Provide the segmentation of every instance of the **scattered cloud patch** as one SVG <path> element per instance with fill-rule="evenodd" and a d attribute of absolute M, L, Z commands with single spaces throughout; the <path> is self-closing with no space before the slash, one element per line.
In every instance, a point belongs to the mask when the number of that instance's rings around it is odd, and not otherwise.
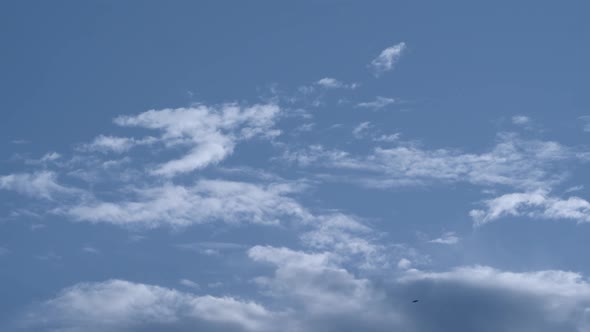
<path fill-rule="evenodd" d="M 161 186 L 145 188 L 129 188 L 129 192 L 133 192 L 135 199 L 113 202 L 91 201 L 84 201 L 74 206 L 59 209 L 55 212 L 70 216 L 76 220 L 94 222 L 104 222 L 127 226 L 136 226 L 152 228 L 164 225 L 175 226 L 185 226 L 220 221 L 231 224 L 247 223 L 260 224 L 278 224 L 288 216 L 303 217 L 307 212 L 294 200 L 286 195 L 300 190 L 296 185 L 280 184 L 259 185 L 242 182 L 237 182 L 218 180 L 201 180 L 190 186 L 184 186 L 168 183 Z"/>
<path fill-rule="evenodd" d="M 365 136 L 366 131 L 368 131 L 371 127 L 371 126 L 370 122 L 362 122 L 354 128 L 352 132 L 354 137 L 358 139 L 359 139 Z"/>
<path fill-rule="evenodd" d="M 122 137 L 99 135 L 90 143 L 84 144 L 78 149 L 85 151 L 101 152 L 106 153 L 110 152 L 119 153 L 127 152 L 129 150 L 133 147 L 139 145 L 147 145 L 155 143 L 157 139 L 153 137 L 147 137 L 139 140 L 134 138 Z"/>
<path fill-rule="evenodd" d="M 446 232 L 441 237 L 428 241 L 431 243 L 443 244 L 450 245 L 457 244 L 460 240 L 458 236 L 453 232 Z"/>
<path fill-rule="evenodd" d="M 525 125 L 529 124 L 531 120 L 530 119 L 529 117 L 522 115 L 516 115 L 512 117 L 512 123 L 516 125 Z"/>
<path fill-rule="evenodd" d="M 477 225 L 482 225 L 505 216 L 525 216 L 531 218 L 556 219 L 566 219 L 573 220 L 579 223 L 590 222 L 590 202 L 580 197 L 573 196 L 566 199 L 550 196 L 548 190 L 537 190 L 537 191 L 507 194 L 485 201 L 486 210 L 473 210 L 469 213 Z"/>
<path fill-rule="evenodd" d="M 523 189 L 531 189 L 546 188 L 561 182 L 568 175 L 565 163 L 584 162 L 587 158 L 572 149 L 552 141 L 524 140 L 513 134 L 500 134 L 496 144 L 491 150 L 480 153 L 465 153 L 455 149 L 442 149 L 432 150 L 424 149 L 415 144 L 402 142 L 391 148 L 376 147 L 368 155 L 356 155 L 340 150 L 331 150 L 319 145 L 313 145 L 304 150 L 284 152 L 283 159 L 303 166 L 353 172 L 354 178 L 362 184 L 369 187 L 384 188 L 400 186 L 416 186 L 428 184 L 434 181 L 441 183 L 458 182 L 465 182 L 481 186 L 502 186 Z"/>
<path fill-rule="evenodd" d="M 319 80 L 315 83 L 315 84 L 320 86 L 324 88 L 333 89 L 341 88 L 348 89 L 355 89 L 360 86 L 359 85 L 358 83 L 353 83 L 347 84 L 333 78 L 326 77 Z"/>
<path fill-rule="evenodd" d="M 0 176 L 0 189 L 14 191 L 23 195 L 36 198 L 53 199 L 58 195 L 65 194 L 73 194 L 77 192 L 77 190 L 66 187 L 58 183 L 56 173 L 51 171 L 40 171 L 33 173 L 20 173 Z"/>
<path fill-rule="evenodd" d="M 378 77 L 387 72 L 393 70 L 396 64 L 399 60 L 406 49 L 406 44 L 403 42 L 401 42 L 385 49 L 374 59 L 371 62 L 369 66 L 372 70 L 375 76 Z"/>
<path fill-rule="evenodd" d="M 200 289 L 200 285 L 197 283 L 188 279 L 182 279 L 178 282 L 182 285 L 186 287 L 190 288 L 194 290 L 198 290 Z"/>
<path fill-rule="evenodd" d="M 235 145 L 240 141 L 260 137 L 273 138 L 281 133 L 273 127 L 281 109 L 275 104 L 266 104 L 243 107 L 236 104 L 225 104 L 218 107 L 211 107 L 203 105 L 196 105 L 190 108 L 151 110 L 135 116 L 120 116 L 113 121 L 120 126 L 135 127 L 158 130 L 162 132 L 158 140 L 163 142 L 167 147 L 184 147 L 189 151 L 178 159 L 168 161 L 158 166 L 152 170 L 152 174 L 170 177 L 204 168 L 211 164 L 218 163 L 234 152 Z"/>
<path fill-rule="evenodd" d="M 357 104 L 357 107 L 364 108 L 372 109 L 373 110 L 377 110 L 382 109 L 390 105 L 395 103 L 395 99 L 385 97 L 377 96 L 375 100 L 373 101 L 366 102 L 362 102 Z"/>

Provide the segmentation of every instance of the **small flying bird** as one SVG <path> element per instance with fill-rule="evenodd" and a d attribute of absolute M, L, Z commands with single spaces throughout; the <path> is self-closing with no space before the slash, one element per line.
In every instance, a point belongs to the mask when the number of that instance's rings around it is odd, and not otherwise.
<path fill-rule="evenodd" d="M 416 303 L 420 301 L 416 299 L 417 300 L 413 300 L 412 303 Z"/>

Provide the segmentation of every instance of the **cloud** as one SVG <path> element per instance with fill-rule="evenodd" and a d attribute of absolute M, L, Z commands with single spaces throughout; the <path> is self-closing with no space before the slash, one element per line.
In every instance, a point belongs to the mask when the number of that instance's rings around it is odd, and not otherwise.
<path fill-rule="evenodd" d="M 85 151 L 103 152 L 104 153 L 110 152 L 121 153 L 126 152 L 135 146 L 142 145 L 147 145 L 155 143 L 157 139 L 153 137 L 146 137 L 142 139 L 138 139 L 125 137 L 119 137 L 111 136 L 99 135 L 90 143 L 85 144 L 81 145 L 80 150 Z"/>
<path fill-rule="evenodd" d="M 318 215 L 310 222 L 312 229 L 303 233 L 300 237 L 303 244 L 309 248 L 329 251 L 336 257 L 344 261 L 354 261 L 360 268 L 376 268 L 385 266 L 387 261 L 386 248 L 378 243 L 375 238 L 374 230 L 364 224 L 355 217 L 343 214 Z"/>
<path fill-rule="evenodd" d="M 454 232 L 446 232 L 439 238 L 434 239 L 429 241 L 431 243 L 443 244 L 450 245 L 456 244 L 458 243 L 460 239 L 458 238 Z"/>
<path fill-rule="evenodd" d="M 384 73 L 392 70 L 401 57 L 406 48 L 406 43 L 402 42 L 387 48 L 382 51 L 378 57 L 372 60 L 369 66 L 372 70 L 375 76 L 378 77 Z"/>
<path fill-rule="evenodd" d="M 121 332 L 128 331 L 156 331 L 160 330 L 179 331 L 209 330 L 228 331 L 271 331 L 276 315 L 255 302 L 243 301 L 230 297 L 199 296 L 162 287 L 120 280 L 110 280 L 99 283 L 81 283 L 63 290 L 57 297 L 45 302 L 29 313 L 22 324 L 25 330 L 44 331 L 92 332 L 105 331 Z"/>
<path fill-rule="evenodd" d="M 182 249 L 195 251 L 201 254 L 208 255 L 220 255 L 223 251 L 238 250 L 244 250 L 245 246 L 240 244 L 235 243 L 221 242 L 200 242 L 196 243 L 186 243 L 175 245 L 175 247 Z"/>
<path fill-rule="evenodd" d="M 367 108 L 375 110 L 381 109 L 385 107 L 394 103 L 395 103 L 395 99 L 385 97 L 377 96 L 375 100 L 374 101 L 366 102 L 362 102 L 357 104 L 357 107 L 363 108 Z"/>
<path fill-rule="evenodd" d="M 367 331 L 382 332 L 389 331 L 430 332 L 457 331 L 532 331 L 547 332 L 562 331 L 581 332 L 590 329 L 590 285 L 579 273 L 557 270 L 547 270 L 524 272 L 503 271 L 486 266 L 461 266 L 448 271 L 431 272 L 412 269 L 410 260 L 402 259 L 399 263 L 401 270 L 392 278 L 362 278 L 340 265 L 340 259 L 329 252 L 306 252 L 279 247 L 255 246 L 248 251 L 248 257 L 255 262 L 272 266 L 272 273 L 254 278 L 268 304 L 227 296 L 196 295 L 168 288 L 120 280 L 112 280 L 96 283 L 80 283 L 63 290 L 54 298 L 33 307 L 21 321 L 21 331 L 112 331 L 116 332 L 139 331 L 263 331 L 313 332 L 326 331 Z M 184 279 L 180 284 L 196 290 L 194 282 Z M 420 299 L 418 303 L 412 303 L 412 299 Z"/>
<path fill-rule="evenodd" d="M 41 158 L 41 162 L 55 161 L 56 160 L 62 157 L 61 156 L 59 153 L 55 152 L 51 152 L 46 154 Z"/>
<path fill-rule="evenodd" d="M 583 116 L 579 118 L 585 122 L 583 129 L 586 132 L 590 132 L 590 116 Z"/>
<path fill-rule="evenodd" d="M 454 149 L 439 149 L 435 150 L 423 149 L 415 144 L 400 142 L 395 146 L 390 148 L 376 147 L 368 155 L 354 155 L 345 151 L 327 149 L 320 145 L 313 145 L 304 150 L 284 152 L 283 159 L 303 166 L 329 169 L 332 174 L 335 169 L 352 172 L 353 178 L 364 186 L 382 188 L 405 186 L 418 186 L 435 182 L 444 183 L 464 182 L 482 186 L 502 186 L 529 189 L 547 188 L 560 182 L 568 175 L 568 169 L 562 165 L 568 162 L 583 161 L 588 159 L 574 150 L 552 141 L 525 140 L 511 134 L 499 134 L 497 143 L 491 150 L 479 153 L 467 153 Z"/>
<path fill-rule="evenodd" d="M 512 123 L 516 125 L 525 125 L 530 123 L 530 118 L 526 116 L 522 115 L 517 115 L 512 117 Z"/>
<path fill-rule="evenodd" d="M 169 177 L 207 167 L 208 165 L 218 163 L 224 159 L 232 153 L 236 144 L 240 141 L 251 139 L 255 137 L 276 137 L 280 132 L 272 129 L 280 110 L 278 106 L 273 104 L 257 105 L 246 107 L 242 107 L 236 104 L 225 104 L 219 107 L 211 107 L 200 104 L 190 108 L 151 110 L 135 116 L 120 116 L 113 121 L 120 126 L 137 127 L 159 130 L 163 133 L 158 139 L 168 147 L 183 147 L 189 151 L 181 157 L 161 164 L 151 171 L 155 175 L 161 175 Z"/>
<path fill-rule="evenodd" d="M 579 223 L 586 222 L 590 222 L 590 202 L 579 197 L 573 196 L 566 199 L 550 196 L 548 190 L 537 190 L 532 192 L 514 193 L 507 194 L 485 201 L 486 210 L 473 210 L 469 212 L 477 225 L 482 225 L 505 216 L 524 216 L 533 218 L 556 219 L 566 219 L 573 220 Z"/>
<path fill-rule="evenodd" d="M 363 137 L 364 136 L 366 131 L 370 129 L 371 125 L 370 122 L 366 121 L 368 122 L 363 122 L 358 125 L 354 128 L 352 132 L 354 137 L 359 139 Z"/>
<path fill-rule="evenodd" d="M 93 247 L 89 246 L 86 246 L 81 249 L 86 253 L 93 254 L 99 254 L 101 253 L 100 250 L 97 249 Z"/>
<path fill-rule="evenodd" d="M 196 290 L 200 289 L 200 285 L 197 283 L 193 281 L 186 279 L 182 279 L 178 282 L 182 285 L 189 288 Z"/>
<path fill-rule="evenodd" d="M 272 297 L 281 301 L 287 301 L 290 307 L 298 308 L 293 319 L 302 331 L 384 331 L 397 325 L 399 317 L 393 312 L 385 300 L 383 295 L 374 288 L 369 280 L 357 278 L 347 270 L 338 266 L 334 257 L 329 253 L 309 253 L 283 248 L 264 246 L 257 246 L 249 249 L 249 257 L 255 261 L 273 265 L 276 269 L 272 277 L 261 277 L 256 279 L 257 283 Z"/>
<path fill-rule="evenodd" d="M 418 308 L 398 307 L 413 327 L 412 331 L 537 331 L 544 332 L 565 331 L 578 332 L 587 331 L 590 327 L 590 285 L 577 273 L 555 270 L 549 270 L 529 272 L 516 272 L 502 271 L 486 266 L 458 267 L 448 272 L 426 272 L 415 270 L 409 270 L 398 280 L 401 284 L 395 295 L 421 299 Z"/>
<path fill-rule="evenodd" d="M 69 194 L 73 194 L 77 192 L 77 190 L 63 186 L 58 183 L 56 173 L 49 171 L 40 171 L 33 173 L 20 173 L 0 176 L 0 189 L 14 191 L 20 194 L 36 198 L 41 198 L 50 200 L 55 198 L 58 195 Z"/>
<path fill-rule="evenodd" d="M 405 270 L 410 268 L 412 264 L 413 263 L 409 260 L 405 258 L 403 258 L 398 261 L 397 266 L 400 270 L 401 269 Z"/>
<path fill-rule="evenodd" d="M 231 224 L 245 223 L 260 224 L 278 224 L 283 219 L 290 217 L 306 218 L 307 212 L 296 201 L 285 195 L 300 190 L 296 185 L 280 184 L 259 185 L 242 182 L 236 182 L 220 180 L 201 180 L 192 185 L 184 186 L 169 183 L 159 186 L 129 189 L 134 195 L 136 199 L 112 202 L 92 201 L 84 201 L 74 206 L 59 209 L 55 212 L 67 215 L 79 221 L 104 222 L 127 226 L 136 226 L 152 228 L 165 225 L 174 226 L 184 226 L 220 221 Z"/>
<path fill-rule="evenodd" d="M 326 77 L 319 80 L 314 84 L 321 86 L 325 88 L 332 89 L 342 88 L 347 89 L 355 89 L 360 85 L 357 83 L 353 83 L 347 84 L 333 78 Z"/>

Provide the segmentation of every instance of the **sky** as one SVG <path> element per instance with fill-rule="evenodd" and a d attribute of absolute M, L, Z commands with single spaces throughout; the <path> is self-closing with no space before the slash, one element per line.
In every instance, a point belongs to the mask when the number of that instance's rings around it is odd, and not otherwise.
<path fill-rule="evenodd" d="M 586 254 L 590 249 L 590 174 L 590 103 L 587 99 L 590 73 L 590 5 L 583 1 L 310 1 L 6 1 L 0 7 L 0 331 L 112 332 L 195 331 L 263 332 L 373 331 L 436 332 L 449 331 L 590 332 L 590 266 Z"/>

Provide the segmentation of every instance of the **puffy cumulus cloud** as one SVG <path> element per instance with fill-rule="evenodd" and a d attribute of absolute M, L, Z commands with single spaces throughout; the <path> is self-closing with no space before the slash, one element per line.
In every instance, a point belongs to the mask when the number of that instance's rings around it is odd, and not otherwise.
<path fill-rule="evenodd" d="M 57 173 L 50 171 L 40 171 L 33 173 L 19 173 L 0 176 L 0 189 L 14 191 L 20 194 L 36 198 L 53 199 L 58 195 L 73 194 L 79 192 L 76 190 L 59 184 L 57 178 Z"/>
<path fill-rule="evenodd" d="M 258 262 L 269 263 L 275 267 L 274 275 L 270 277 L 260 277 L 256 279 L 257 283 L 266 290 L 270 296 L 281 301 L 286 301 L 293 310 L 293 319 L 302 331 L 384 331 L 399 326 L 401 319 L 387 302 L 383 294 L 376 289 L 369 280 L 355 277 L 352 273 L 338 265 L 338 258 L 328 252 L 318 253 L 308 253 L 289 249 L 264 246 L 257 246 L 249 249 L 249 257 Z"/>
<path fill-rule="evenodd" d="M 259 304 L 230 297 L 199 296 L 162 287 L 119 280 L 110 280 L 102 283 L 81 283 L 62 291 L 54 298 L 31 310 L 20 324 L 21 330 L 32 331 L 96 332 L 101 331 L 123 332 L 136 331 L 193 331 L 197 330 L 218 331 L 273 331 L 280 314 L 273 313 Z"/>
<path fill-rule="evenodd" d="M 478 226 L 506 216 L 524 216 L 533 218 L 556 219 L 566 219 L 573 220 L 579 223 L 586 222 L 590 222 L 590 202 L 582 198 L 574 196 L 564 199 L 558 197 L 550 196 L 548 190 L 536 190 L 536 191 L 517 193 L 510 193 L 485 201 L 485 209 L 478 209 L 470 211 L 471 216 Z"/>
<path fill-rule="evenodd" d="M 157 175 L 172 176 L 182 173 L 190 172 L 219 162 L 232 153 L 237 142 L 255 137 L 272 137 L 278 135 L 280 131 L 272 129 L 280 111 L 279 107 L 273 104 L 255 105 L 247 107 L 243 107 L 236 104 L 225 104 L 219 107 L 211 107 L 203 105 L 198 105 L 188 108 L 153 110 L 148 111 L 135 116 L 121 116 L 114 119 L 115 123 L 121 126 L 131 126 L 159 130 L 163 133 L 158 139 L 168 146 L 185 146 L 189 151 L 178 159 L 168 161 L 156 167 L 151 173 Z"/>
<path fill-rule="evenodd" d="M 462 267 L 446 272 L 426 272 L 415 270 L 408 270 L 399 280 L 399 284 L 391 296 L 417 298 L 421 301 L 415 306 L 398 306 L 401 313 L 413 326 L 407 331 L 490 331 L 526 331 L 555 332 L 559 331 L 584 332 L 590 330 L 590 285 L 577 273 L 555 270 L 528 272 L 509 272 L 483 266 Z"/>
<path fill-rule="evenodd" d="M 248 252 L 248 256 L 257 263 L 270 265 L 273 269 L 270 274 L 255 278 L 255 284 L 261 288 L 263 303 L 231 297 L 215 297 L 207 295 L 196 295 L 162 287 L 115 280 L 98 283 L 81 283 L 60 292 L 56 297 L 33 308 L 20 323 L 23 331 L 148 331 L 288 331 L 293 332 L 346 331 L 399 331 L 422 332 L 465 331 L 497 331 L 586 332 L 590 327 L 590 284 L 578 273 L 556 270 L 521 272 L 503 271 L 485 266 L 465 266 L 442 272 L 429 272 L 412 269 L 410 260 L 400 260 L 397 276 L 374 278 L 360 277 L 350 270 L 342 267 L 338 257 L 329 252 L 307 252 L 267 246 L 254 246 Z M 194 281 L 181 280 L 184 286 L 196 289 Z"/>
<path fill-rule="evenodd" d="M 125 152 L 129 150 L 133 147 L 139 145 L 147 145 L 155 143 L 157 139 L 153 137 L 148 137 L 140 139 L 131 138 L 127 137 L 119 137 L 111 136 L 99 135 L 90 143 L 84 144 L 79 147 L 79 150 L 87 151 L 110 152 L 121 153 Z"/>
<path fill-rule="evenodd" d="M 355 180 L 366 186 L 384 188 L 389 187 L 427 184 L 434 181 L 443 182 L 464 182 L 484 186 L 500 185 L 528 189 L 544 188 L 560 182 L 567 174 L 567 170 L 562 165 L 567 162 L 578 161 L 588 159 L 584 155 L 553 141 L 525 140 L 510 134 L 500 134 L 495 146 L 489 151 L 481 153 L 466 153 L 452 149 L 442 149 L 432 150 L 424 149 L 412 144 L 400 143 L 390 148 L 377 147 L 369 154 L 364 156 L 354 155 L 345 151 L 327 149 L 320 145 L 312 146 L 304 150 L 286 152 L 283 156 L 285 160 L 304 166 L 355 172 Z"/>
<path fill-rule="evenodd" d="M 295 201 L 287 195 L 300 189 L 296 185 L 271 183 L 267 185 L 218 180 L 201 180 L 190 186 L 175 185 L 170 183 L 161 186 L 132 189 L 136 199 L 113 202 L 91 201 L 83 201 L 74 206 L 56 209 L 56 212 L 67 215 L 81 221 L 104 222 L 122 225 L 149 227 L 156 227 L 164 225 L 183 226 L 218 221 L 229 223 L 279 224 L 281 218 L 295 217 L 302 219 L 308 218 L 308 212 Z"/>
<path fill-rule="evenodd" d="M 392 70 L 401 57 L 406 48 L 406 44 L 403 42 L 394 45 L 383 50 L 376 58 L 372 60 L 369 66 L 372 70 L 375 76 L 378 77 L 384 73 Z"/>

